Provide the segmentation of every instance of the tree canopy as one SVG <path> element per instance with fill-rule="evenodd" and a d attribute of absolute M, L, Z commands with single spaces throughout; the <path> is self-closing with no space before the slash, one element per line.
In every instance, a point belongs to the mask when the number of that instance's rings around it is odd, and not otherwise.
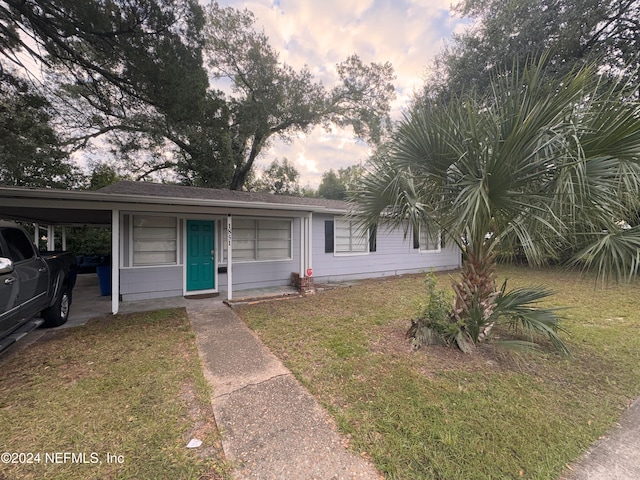
<path fill-rule="evenodd" d="M 76 151 L 107 143 L 120 163 L 118 167 L 131 173 L 133 178 L 142 179 L 159 172 L 169 172 L 169 178 L 192 185 L 241 189 L 257 158 L 274 138 L 287 139 L 316 125 L 351 125 L 358 137 L 374 142 L 381 138 L 389 123 L 388 115 L 394 92 L 391 64 L 364 64 L 355 54 L 335 67 L 339 85 L 330 89 L 315 81 L 306 67 L 298 71 L 281 61 L 264 33 L 257 31 L 253 15 L 248 11 L 220 7 L 214 1 L 204 10 L 196 0 L 87 0 L 80 2 L 69 0 L 0 0 L 0 68 L 12 64 L 26 68 L 25 52 L 38 62 L 46 79 L 34 74 L 32 80 L 55 108 L 55 121 L 65 135 L 64 141 Z M 231 92 L 221 92 L 229 84 L 233 85 Z"/>
<path fill-rule="evenodd" d="M 206 73 L 201 69 L 199 33 L 203 21 L 201 9 L 194 0 L 88 0 L 81 2 L 70 0 L 37 0 L 30 2 L 18 0 L 1 0 L 0 5 L 0 39 L 4 61 L 25 67 L 21 53 L 26 53 L 46 67 L 55 67 L 55 72 L 61 75 L 70 74 L 76 83 L 91 88 L 106 101 L 115 99 L 115 93 L 126 95 L 152 106 L 185 110 L 185 104 L 202 94 L 207 85 Z M 179 69 L 186 75 L 180 83 L 170 74 L 172 69 Z M 196 79 L 189 67 L 194 65 L 200 76 Z"/>
<path fill-rule="evenodd" d="M 281 161 L 276 158 L 262 173 L 260 177 L 248 185 L 248 191 L 254 191 L 265 192 L 279 195 L 300 196 L 302 192 L 299 181 L 300 177 L 300 173 L 290 161 L 285 157 Z"/>
<path fill-rule="evenodd" d="M 457 13 L 474 21 L 474 26 L 465 32 L 453 35 L 453 42 L 441 53 L 436 62 L 436 72 L 429 87 L 441 93 L 467 91 L 474 88 L 483 91 L 490 86 L 491 78 L 498 73 L 524 67 L 529 58 L 537 58 L 544 52 L 548 52 L 545 74 L 558 79 L 565 75 L 575 67 L 593 63 L 597 64 L 601 72 L 616 78 L 622 77 L 637 85 L 639 81 L 640 53 L 640 3 L 636 0 L 542 0 L 535 2 L 524 0 L 462 0 L 454 7 Z"/>
<path fill-rule="evenodd" d="M 364 167 L 360 165 L 352 165 L 348 167 L 338 169 L 337 172 L 331 169 L 322 175 L 322 180 L 318 189 L 318 195 L 328 199 L 335 199 L 340 200 L 347 199 L 349 194 L 357 190 L 359 181 L 364 173 Z"/>
<path fill-rule="evenodd" d="M 5 71 L 0 71 L 0 96 L 2 100 L 0 107 L 0 185 L 69 188 L 81 182 L 79 169 L 71 163 L 52 122 L 53 111 L 48 101 L 31 87 L 29 83 Z"/>
<path fill-rule="evenodd" d="M 202 64 L 200 31 L 203 20 L 202 10 L 195 0 L 116 0 L 104 1 L 38 0 L 29 3 L 17 0 L 1 0 L 0 5 L 0 43 L 3 47 L 0 57 L 2 65 L 13 64 L 21 66 L 55 108 L 57 125 L 65 137 L 64 141 L 76 150 L 90 149 L 94 139 L 110 143 L 115 155 L 139 178 L 162 167 L 175 168 L 177 163 L 171 154 L 178 150 L 184 138 L 199 125 L 210 134 L 210 128 L 202 122 L 193 124 L 207 115 L 207 74 Z M 41 72 L 33 72 L 25 58 L 29 54 Z"/>

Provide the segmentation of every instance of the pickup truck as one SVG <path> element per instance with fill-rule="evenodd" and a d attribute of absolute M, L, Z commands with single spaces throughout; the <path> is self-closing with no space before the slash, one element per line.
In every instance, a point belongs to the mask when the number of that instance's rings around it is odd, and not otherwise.
<path fill-rule="evenodd" d="M 24 229 L 14 222 L 0 221 L 0 351 L 13 343 L 29 331 L 43 324 L 46 328 L 64 324 L 68 319 L 72 297 L 72 292 L 76 279 L 75 257 L 71 253 L 63 252 L 54 252 L 40 253 Z"/>

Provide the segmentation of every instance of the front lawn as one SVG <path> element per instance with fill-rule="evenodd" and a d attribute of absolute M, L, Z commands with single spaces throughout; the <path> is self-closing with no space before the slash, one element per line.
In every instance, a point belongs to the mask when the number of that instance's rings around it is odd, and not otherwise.
<path fill-rule="evenodd" d="M 368 456 L 389 479 L 482 479 L 515 478 L 557 479 L 596 439 L 605 433 L 640 392 L 640 313 L 636 305 L 640 297 L 640 283 L 603 288 L 577 274 L 558 269 L 535 270 L 526 268 L 503 267 L 499 276 L 510 278 L 509 287 L 544 285 L 557 292 L 549 305 L 568 307 L 563 325 L 569 333 L 563 335 L 573 355 L 566 359 L 545 348 L 537 352 L 516 352 L 488 344 L 467 355 L 442 347 L 429 347 L 413 352 L 404 334 L 423 297 L 423 275 L 366 281 L 349 288 L 339 288 L 301 299 L 239 307 L 238 313 L 333 415 L 355 452 Z M 438 276 L 441 287 L 451 287 L 448 273 Z"/>
<path fill-rule="evenodd" d="M 2 373 L 0 377 L 0 478 L 14 479 L 205 479 L 210 480 L 226 478 L 226 468 L 210 401 L 210 390 L 204 378 L 192 331 L 184 310 L 165 310 L 156 312 L 106 317 L 90 321 L 86 326 L 49 332 L 33 345 L 13 351 L 0 358 Z M 187 449 L 186 445 L 192 437 L 204 441 L 199 449 Z"/>

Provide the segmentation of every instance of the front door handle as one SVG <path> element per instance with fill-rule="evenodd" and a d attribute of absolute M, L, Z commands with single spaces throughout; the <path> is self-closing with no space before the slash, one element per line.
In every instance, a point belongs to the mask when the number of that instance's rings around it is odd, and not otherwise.
<path fill-rule="evenodd" d="M 46 267 L 42 267 L 38 269 L 39 274 L 40 273 L 42 273 L 46 272 Z"/>
<path fill-rule="evenodd" d="M 16 280 L 16 278 L 14 277 L 10 277 L 6 279 L 5 279 L 4 283 L 7 285 L 9 285 L 13 284 Z"/>

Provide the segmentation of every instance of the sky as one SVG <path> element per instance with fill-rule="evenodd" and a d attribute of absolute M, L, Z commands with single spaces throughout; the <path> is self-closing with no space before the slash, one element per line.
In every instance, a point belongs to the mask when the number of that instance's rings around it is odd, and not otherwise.
<path fill-rule="evenodd" d="M 313 75 L 330 89 L 337 79 L 334 66 L 355 52 L 366 64 L 373 62 L 381 63 L 390 62 L 395 70 L 396 99 L 392 107 L 392 118 L 398 119 L 414 92 L 422 86 L 429 67 L 436 53 L 440 51 L 453 32 L 460 32 L 467 22 L 450 11 L 451 0 L 218 0 L 219 5 L 251 10 L 256 18 L 256 26 L 268 35 L 272 47 L 278 51 L 282 61 L 297 69 L 307 66 Z M 351 129 L 334 129 L 328 133 L 321 127 L 317 127 L 307 134 L 298 136 L 290 145 L 278 141 L 262 154 L 258 164 L 259 169 L 269 165 L 276 158 L 288 158 L 301 174 L 301 186 L 318 187 L 323 173 L 363 162 L 369 157 L 370 146 L 354 138 Z"/>

